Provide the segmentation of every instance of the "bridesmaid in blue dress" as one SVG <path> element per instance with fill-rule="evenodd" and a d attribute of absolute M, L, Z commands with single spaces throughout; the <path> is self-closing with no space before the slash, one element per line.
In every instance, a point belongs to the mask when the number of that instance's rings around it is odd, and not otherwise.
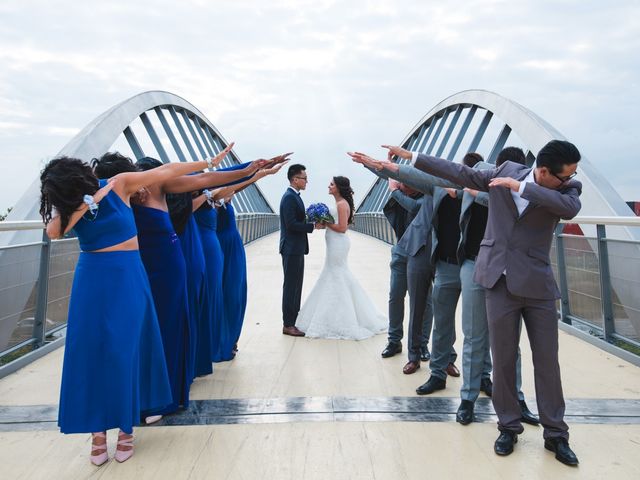
<path fill-rule="evenodd" d="M 211 333 L 211 325 L 209 313 L 209 292 L 204 252 L 196 223 L 192 213 L 192 198 L 191 193 L 167 194 L 167 202 L 172 223 L 179 238 L 182 251 L 186 263 L 187 273 L 187 289 L 189 309 L 189 323 L 191 335 L 190 362 L 194 377 L 212 374 Z"/>
<path fill-rule="evenodd" d="M 218 211 L 218 218 L 217 233 L 224 257 L 223 283 L 224 305 L 224 318 L 228 325 L 229 339 L 232 346 L 236 345 L 240 335 L 246 308 L 247 292 L 246 257 L 242 239 L 236 225 L 235 214 L 231 199 L 233 194 L 225 199 L 225 203 Z"/>
<path fill-rule="evenodd" d="M 272 167 L 260 170 L 249 180 L 220 190 L 214 195 L 214 199 L 222 199 L 222 206 L 217 211 L 217 233 L 224 259 L 222 278 L 224 318 L 228 335 L 228 341 L 224 343 L 225 349 L 224 354 L 228 356 L 237 350 L 237 343 L 240 336 L 247 304 L 247 287 L 246 256 L 243 241 L 237 228 L 234 208 L 231 202 L 234 194 L 242 190 L 251 184 L 266 176 L 276 174 L 286 163 L 286 155 L 281 157 L 281 162 Z"/>
<path fill-rule="evenodd" d="M 221 186 L 229 189 L 242 188 L 262 177 L 265 173 L 255 174 L 258 169 L 284 163 L 289 153 L 267 160 L 259 160 L 249 163 L 236 165 L 208 173 L 182 178 L 180 187 L 173 186 L 164 190 L 172 193 L 166 196 L 170 217 L 180 241 L 187 268 L 187 290 L 188 294 L 191 356 L 192 373 L 196 376 L 203 376 L 212 373 L 212 360 L 218 356 L 217 352 L 221 345 L 227 345 L 234 336 L 222 335 L 227 340 L 222 343 L 215 337 L 221 333 L 219 312 L 217 274 L 208 269 L 204 246 L 210 247 L 211 238 L 206 236 L 204 245 L 193 211 L 193 199 L 191 194 L 180 192 L 200 190 L 204 187 Z M 226 348 L 221 348 L 220 358 L 225 359 L 233 358 L 232 352 Z M 230 176 L 226 183 L 217 178 L 211 178 L 213 174 Z M 216 268 L 215 260 L 210 261 L 209 267 Z M 192 177 L 198 177 L 198 182 L 194 181 Z M 210 280 L 216 283 L 210 286 Z"/>
<path fill-rule="evenodd" d="M 200 197 L 194 201 L 194 207 L 198 203 L 202 203 L 194 212 L 194 214 L 204 251 L 208 289 L 208 302 L 210 309 L 211 335 L 211 361 L 216 362 L 226 361 L 233 358 L 232 348 L 233 344 L 229 345 L 229 336 L 224 318 L 224 309 L 222 284 L 223 274 L 224 258 L 217 234 L 217 214 L 212 193 L 210 190 L 205 189 Z"/>
<path fill-rule="evenodd" d="M 50 161 L 41 174 L 41 213 L 49 238 L 60 238 L 74 228 L 81 250 L 75 272 L 70 301 L 59 408 L 58 425 L 63 433 L 93 433 L 91 460 L 95 465 L 103 465 L 108 459 L 106 444 L 106 429 L 120 428 L 115 459 L 121 463 L 133 455 L 133 426 L 139 424 L 140 411 L 161 408 L 172 401 L 161 337 L 149 282 L 140 256 L 134 219 L 129 203 L 131 195 L 143 187 L 204 168 L 211 162 L 170 164 L 150 172 L 128 172 L 117 175 L 108 181 L 98 179 L 89 166 L 80 160 L 64 157 Z"/>
<path fill-rule="evenodd" d="M 189 328 L 189 306 L 187 292 L 187 269 L 181 246 L 170 219 L 165 196 L 165 191 L 190 190 L 201 184 L 224 183 L 241 179 L 250 174 L 255 167 L 247 168 L 250 164 L 244 164 L 237 171 L 228 173 L 212 172 L 175 179 L 149 186 L 132 197 L 134 215 L 138 232 L 141 256 L 150 281 L 159 322 L 172 392 L 172 402 L 163 408 L 143 412 L 146 423 L 152 423 L 182 407 L 187 408 L 189 400 L 189 387 L 194 376 L 191 355 Z M 94 172 L 102 177 L 111 177 L 127 171 L 146 171 L 162 166 L 160 161 L 147 157 L 138 160 L 135 165 L 127 157 L 115 158 L 103 158 L 94 162 Z M 211 160 L 212 166 L 217 166 L 233 146 L 233 144 Z"/>
<path fill-rule="evenodd" d="M 258 169 L 275 161 L 271 159 L 237 165 L 216 171 L 182 178 L 180 185 L 172 185 L 165 188 L 167 205 L 173 226 L 179 238 L 187 269 L 187 289 L 189 309 L 190 343 L 190 368 L 193 373 L 192 378 L 212 374 L 213 344 L 212 340 L 213 332 L 212 327 L 216 317 L 216 304 L 212 302 L 212 294 L 209 289 L 207 266 L 202 242 L 193 212 L 193 200 L 190 192 L 213 186 L 222 186 L 245 181 L 253 177 Z M 224 156 L 222 153 L 215 158 L 220 162 Z M 232 144 L 226 149 L 227 153 L 233 145 Z M 219 176 L 225 175 L 225 181 Z"/>

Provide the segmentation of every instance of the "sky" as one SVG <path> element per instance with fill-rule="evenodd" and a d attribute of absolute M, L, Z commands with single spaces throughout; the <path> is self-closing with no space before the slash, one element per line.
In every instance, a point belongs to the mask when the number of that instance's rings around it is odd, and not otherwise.
<path fill-rule="evenodd" d="M 66 1 L 2 0 L 0 10 L 0 214 L 13 205 L 43 167 L 84 125 L 112 106 L 145 90 L 165 90 L 181 96 L 200 109 L 228 141 L 236 141 L 236 154 L 245 161 L 294 150 L 293 160 L 306 165 L 309 181 L 305 202 L 328 201 L 327 186 L 333 174 L 349 176 L 358 202 L 374 180 L 372 175 L 350 161 L 344 152 L 356 149 L 382 158 L 381 143 L 399 143 L 435 104 L 453 94 L 466 89 L 487 89 L 524 105 L 558 129 L 602 172 L 625 200 L 640 200 L 640 133 L 638 128 L 640 61 L 640 1 L 510 1 L 272 0 L 265 2 L 244 0 L 120 1 Z M 287 183 L 285 174 L 261 180 L 261 187 L 275 208 Z"/>

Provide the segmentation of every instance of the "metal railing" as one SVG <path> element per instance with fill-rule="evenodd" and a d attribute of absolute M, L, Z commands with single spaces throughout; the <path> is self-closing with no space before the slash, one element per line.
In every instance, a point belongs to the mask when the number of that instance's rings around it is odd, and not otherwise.
<path fill-rule="evenodd" d="M 558 225 L 550 256 L 553 270 L 561 292 L 561 298 L 558 305 L 561 327 L 634 363 L 640 362 L 640 241 L 611 238 L 607 236 L 607 227 L 640 227 L 640 217 L 592 217 L 582 216 Z M 376 212 L 356 213 L 353 230 L 369 235 L 390 244 L 396 243 L 395 235 L 384 215 Z M 595 227 L 595 236 L 591 236 L 563 233 L 567 224 Z M 615 347 L 622 347 L 624 352 L 616 350 Z"/>
<path fill-rule="evenodd" d="M 396 243 L 396 237 L 394 232 L 383 213 L 373 212 L 365 212 L 361 213 L 356 213 L 354 217 L 354 222 L 350 229 L 376 238 L 392 245 Z"/>
<path fill-rule="evenodd" d="M 42 230 L 42 237 L 40 241 L 0 247 L 0 378 L 56 348 L 64 343 L 63 330 L 66 326 L 69 299 L 75 267 L 80 251 L 77 239 L 71 238 L 51 241 L 44 232 L 44 225 L 39 221 L 25 221 L 9 222 L 0 222 L 0 232 L 14 232 L 20 230 Z M 239 213 L 236 218 L 238 229 L 245 245 L 250 243 L 279 229 L 279 215 L 271 213 Z"/>

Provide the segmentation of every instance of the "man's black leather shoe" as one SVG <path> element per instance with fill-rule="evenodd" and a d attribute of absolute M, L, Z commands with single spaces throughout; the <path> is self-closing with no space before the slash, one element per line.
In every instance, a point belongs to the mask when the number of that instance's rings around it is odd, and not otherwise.
<path fill-rule="evenodd" d="M 388 358 L 402 352 L 402 345 L 401 343 L 397 343 L 389 342 L 381 354 L 382 358 Z"/>
<path fill-rule="evenodd" d="M 579 462 L 575 454 L 569 446 L 567 438 L 550 438 L 545 440 L 544 445 L 546 449 L 556 453 L 555 458 L 563 464 L 571 466 L 576 466 Z"/>
<path fill-rule="evenodd" d="M 494 444 L 494 450 L 497 455 L 506 456 L 512 453 L 514 448 L 514 444 L 517 443 L 517 434 L 512 432 L 502 431 L 497 439 Z"/>
<path fill-rule="evenodd" d="M 474 402 L 467 400 L 462 400 L 456 414 L 456 421 L 463 425 L 467 425 L 474 421 Z"/>
<path fill-rule="evenodd" d="M 427 395 L 432 393 L 438 390 L 442 390 L 446 388 L 446 380 L 444 380 L 434 376 L 430 376 L 430 378 L 424 384 L 420 386 L 415 390 L 418 395 Z"/>
<path fill-rule="evenodd" d="M 492 390 L 493 386 L 491 378 L 487 377 L 481 379 L 480 390 L 485 393 L 488 397 L 492 397 Z"/>
<path fill-rule="evenodd" d="M 430 360 L 431 356 L 430 352 L 427 346 L 423 346 L 425 347 L 421 347 L 421 355 L 420 357 L 421 361 L 425 361 L 426 362 Z"/>
<path fill-rule="evenodd" d="M 529 410 L 525 401 L 523 400 L 519 400 L 519 404 L 521 408 L 521 421 L 531 425 L 538 426 L 540 422 L 538 418 Z"/>

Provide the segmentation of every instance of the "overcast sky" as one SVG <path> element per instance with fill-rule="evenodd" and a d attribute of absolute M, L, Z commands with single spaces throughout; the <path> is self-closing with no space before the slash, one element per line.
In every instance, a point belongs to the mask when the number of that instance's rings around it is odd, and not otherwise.
<path fill-rule="evenodd" d="M 243 161 L 293 150 L 295 160 L 307 165 L 310 182 L 305 202 L 327 201 L 326 186 L 332 174 L 350 175 L 358 201 L 373 181 L 371 175 L 349 162 L 344 152 L 353 148 L 381 155 L 380 143 L 399 143 L 426 111 L 445 98 L 464 89 L 487 89 L 516 101 L 547 120 L 580 148 L 581 152 L 604 173 L 625 200 L 640 200 L 640 134 L 639 130 L 640 6 L 639 1 L 445 1 L 334 1 L 330 0 L 212 1 L 62 1 L 2 0 L 0 7 L 0 213 L 13 204 L 49 160 L 88 122 L 118 102 L 145 90 L 166 90 L 182 96 L 200 109 L 228 140 L 236 140 L 238 154 Z M 275 207 L 287 180 L 282 176 L 264 180 L 262 187 Z"/>

